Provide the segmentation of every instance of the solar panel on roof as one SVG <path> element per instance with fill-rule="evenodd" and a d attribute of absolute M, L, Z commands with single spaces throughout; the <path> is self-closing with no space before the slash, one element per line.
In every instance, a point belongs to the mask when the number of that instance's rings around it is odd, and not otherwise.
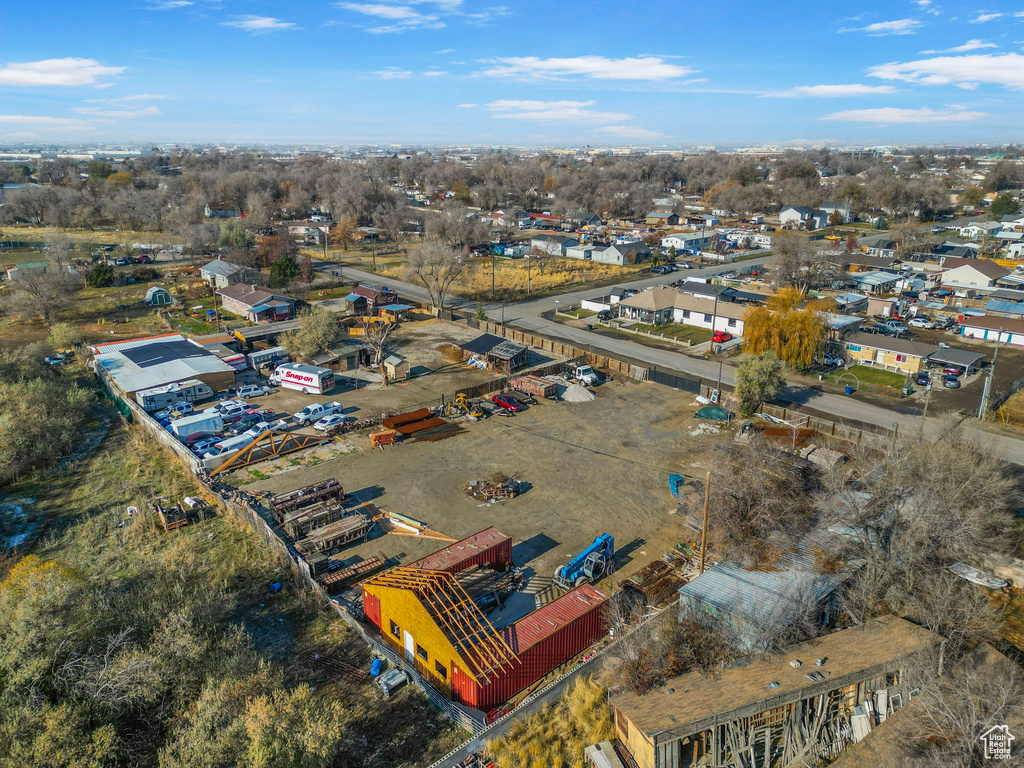
<path fill-rule="evenodd" d="M 199 347 L 186 341 L 171 341 L 173 342 L 156 343 L 134 348 L 122 350 L 121 354 L 139 367 L 144 368 L 177 360 L 213 356 L 205 348 Z"/>

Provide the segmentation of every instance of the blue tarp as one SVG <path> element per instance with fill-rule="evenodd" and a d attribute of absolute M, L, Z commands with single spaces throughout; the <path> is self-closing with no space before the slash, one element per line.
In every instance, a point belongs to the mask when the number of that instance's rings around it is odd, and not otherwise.
<path fill-rule="evenodd" d="M 358 299 L 363 298 L 356 294 L 352 293 L 345 297 L 345 300 L 351 302 L 357 301 Z"/>

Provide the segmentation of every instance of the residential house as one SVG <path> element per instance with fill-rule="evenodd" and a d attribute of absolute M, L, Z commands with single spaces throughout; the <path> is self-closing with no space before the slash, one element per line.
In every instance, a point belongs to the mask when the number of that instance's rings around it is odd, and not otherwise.
<path fill-rule="evenodd" d="M 173 304 L 174 300 L 170 293 L 165 288 L 158 286 L 153 286 L 148 289 L 144 300 L 147 305 L 152 306 L 169 306 Z"/>
<path fill-rule="evenodd" d="M 978 239 L 979 240 L 991 237 L 995 237 L 1003 228 L 1003 222 L 998 222 L 981 221 L 977 222 L 971 222 L 958 230 L 960 237 L 972 240 Z"/>
<path fill-rule="evenodd" d="M 578 239 L 572 238 L 559 234 L 539 234 L 534 236 L 530 240 L 530 244 L 531 250 L 549 254 L 555 256 L 565 256 L 567 248 L 578 246 L 580 243 Z"/>
<path fill-rule="evenodd" d="M 858 241 L 858 245 L 869 255 L 887 258 L 895 258 L 898 250 L 898 243 L 886 235 L 880 234 L 863 238 Z"/>
<path fill-rule="evenodd" d="M 618 303 L 620 317 L 632 319 L 651 325 L 659 325 L 670 321 L 674 318 L 675 302 L 680 293 L 675 288 L 667 286 L 655 286 L 623 300 Z"/>
<path fill-rule="evenodd" d="M 721 222 L 718 216 L 714 214 L 701 214 L 697 217 L 701 220 L 700 226 L 707 227 L 712 227 L 719 226 Z"/>
<path fill-rule="evenodd" d="M 872 272 L 855 272 L 850 275 L 850 281 L 857 290 L 871 294 L 893 293 L 901 276 L 888 272 L 874 271 Z"/>
<path fill-rule="evenodd" d="M 204 208 L 204 217 L 210 219 L 222 219 L 237 218 L 241 216 L 241 211 L 231 207 L 227 204 L 219 203 L 207 203 Z"/>
<path fill-rule="evenodd" d="M 978 257 L 978 246 L 974 244 L 961 244 L 947 241 L 932 248 L 931 257 L 938 257 L 939 262 L 945 257 L 951 257 L 965 259 L 972 259 Z"/>
<path fill-rule="evenodd" d="M 577 228 L 581 228 L 587 226 L 599 226 L 603 223 L 602 219 L 599 215 L 586 211 L 580 210 L 568 215 L 565 220 L 568 223 Z"/>
<path fill-rule="evenodd" d="M 1004 216 L 1000 221 L 1001 229 L 997 235 L 998 238 L 1002 239 L 1015 241 L 1024 238 L 1024 216 L 1016 214 Z"/>
<path fill-rule="evenodd" d="M 893 255 L 876 255 L 865 252 L 856 252 L 850 253 L 840 252 L 839 257 L 842 264 L 851 272 L 866 271 L 885 271 L 898 272 L 903 265 L 902 259 Z"/>
<path fill-rule="evenodd" d="M 744 305 L 681 293 L 677 293 L 673 303 L 672 320 L 680 324 L 717 331 L 724 331 L 736 336 L 742 336 L 744 332 L 744 318 L 750 308 Z"/>
<path fill-rule="evenodd" d="M 349 305 L 350 310 L 356 315 L 375 314 L 378 309 L 385 306 L 398 304 L 398 294 L 384 286 L 377 288 L 363 285 L 359 285 L 349 294 L 345 298 Z"/>
<path fill-rule="evenodd" d="M 820 209 L 826 213 L 827 218 L 827 222 L 831 222 L 833 214 L 837 212 L 840 220 L 841 225 L 851 223 L 854 219 L 854 212 L 852 206 L 844 203 L 829 201 L 821 203 Z"/>
<path fill-rule="evenodd" d="M 813 230 L 827 226 L 828 215 L 825 211 L 807 206 L 794 206 L 790 205 L 782 208 L 779 215 L 781 227 L 789 229 L 804 229 Z"/>
<path fill-rule="evenodd" d="M 681 232 L 668 235 L 662 238 L 661 243 L 661 248 L 666 251 L 674 248 L 678 251 L 686 251 L 697 252 L 709 248 L 711 245 L 716 233 L 705 231 L 698 232 Z"/>
<path fill-rule="evenodd" d="M 622 289 L 612 289 L 608 294 L 593 297 L 581 300 L 581 308 L 595 312 L 610 310 L 622 300 L 629 297 Z"/>
<path fill-rule="evenodd" d="M 308 244 L 315 244 L 319 245 L 323 243 L 329 232 L 331 226 L 330 222 L 297 221 L 292 221 L 277 225 L 286 228 L 295 240 Z"/>
<path fill-rule="evenodd" d="M 535 213 L 530 213 L 530 225 L 537 229 L 557 229 L 562 225 L 562 220 L 557 216 L 549 214 Z"/>
<path fill-rule="evenodd" d="M 900 373 L 916 374 L 923 366 L 928 357 L 939 349 L 935 346 L 906 339 L 892 338 L 882 335 L 855 331 L 843 337 L 842 342 L 846 354 L 856 363 L 880 367 Z"/>
<path fill-rule="evenodd" d="M 200 267 L 200 277 L 214 288 L 224 288 L 235 283 L 244 282 L 250 271 L 237 264 L 219 259 L 216 259 Z"/>
<path fill-rule="evenodd" d="M 223 309 L 257 323 L 285 321 L 293 318 L 297 299 L 253 284 L 237 283 L 218 290 L 217 295 L 221 297 Z"/>
<path fill-rule="evenodd" d="M 681 292 L 699 297 L 712 298 L 717 298 L 721 301 L 726 302 L 733 302 L 738 291 L 731 286 L 721 285 L 697 279 L 688 279 L 679 284 L 678 289 Z"/>
<path fill-rule="evenodd" d="M 673 212 L 669 211 L 651 211 L 645 217 L 645 223 L 647 226 L 664 228 L 665 227 L 675 226 L 679 224 L 679 216 Z"/>
<path fill-rule="evenodd" d="M 644 242 L 633 242 L 631 243 L 619 243 L 603 248 L 597 248 L 591 255 L 591 260 L 598 263 L 612 264 L 622 266 L 639 262 L 648 258 L 652 251 Z"/>
<path fill-rule="evenodd" d="M 995 316 L 986 315 L 977 317 L 964 316 L 961 321 L 961 335 L 965 337 L 1024 347 L 1024 320 Z"/>
<path fill-rule="evenodd" d="M 940 277 L 941 284 L 946 287 L 972 289 L 984 291 L 996 289 L 996 281 L 1011 273 L 994 261 L 987 259 L 965 259 L 945 257 L 942 264 L 944 270 Z"/>
<path fill-rule="evenodd" d="M 694 768 L 698 766 L 755 765 L 759 768 L 782 768 L 801 747 L 809 765 L 827 761 L 835 747 L 860 739 L 884 718 L 878 711 L 889 714 L 910 702 L 913 680 L 908 670 L 928 661 L 943 639 L 939 635 L 896 616 L 882 616 L 789 648 L 781 653 L 746 660 L 710 675 L 699 670 L 671 678 L 644 694 L 623 690 L 610 696 L 616 738 L 636 768 Z M 813 734 L 809 745 L 795 743 L 793 733 Z M 804 717 L 813 717 L 816 727 L 807 730 Z"/>

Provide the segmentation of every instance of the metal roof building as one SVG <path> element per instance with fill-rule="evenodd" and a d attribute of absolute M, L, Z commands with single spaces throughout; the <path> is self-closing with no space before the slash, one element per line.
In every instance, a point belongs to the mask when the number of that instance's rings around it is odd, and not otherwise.
<path fill-rule="evenodd" d="M 205 348 L 190 343 L 178 334 L 167 336 L 108 344 L 103 344 L 93 347 L 96 363 L 123 392 L 130 395 L 138 391 L 193 379 L 203 380 L 215 391 L 223 391 L 234 384 L 235 369 Z"/>

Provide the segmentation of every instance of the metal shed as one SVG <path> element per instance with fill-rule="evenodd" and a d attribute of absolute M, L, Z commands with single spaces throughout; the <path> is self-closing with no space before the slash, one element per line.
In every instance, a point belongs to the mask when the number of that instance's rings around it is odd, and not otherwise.
<path fill-rule="evenodd" d="M 959 366 L 970 371 L 979 369 L 985 357 L 985 354 L 971 351 L 951 348 L 941 348 L 936 352 L 932 353 L 929 358 L 929 363 L 942 366 L 951 365 Z"/>

